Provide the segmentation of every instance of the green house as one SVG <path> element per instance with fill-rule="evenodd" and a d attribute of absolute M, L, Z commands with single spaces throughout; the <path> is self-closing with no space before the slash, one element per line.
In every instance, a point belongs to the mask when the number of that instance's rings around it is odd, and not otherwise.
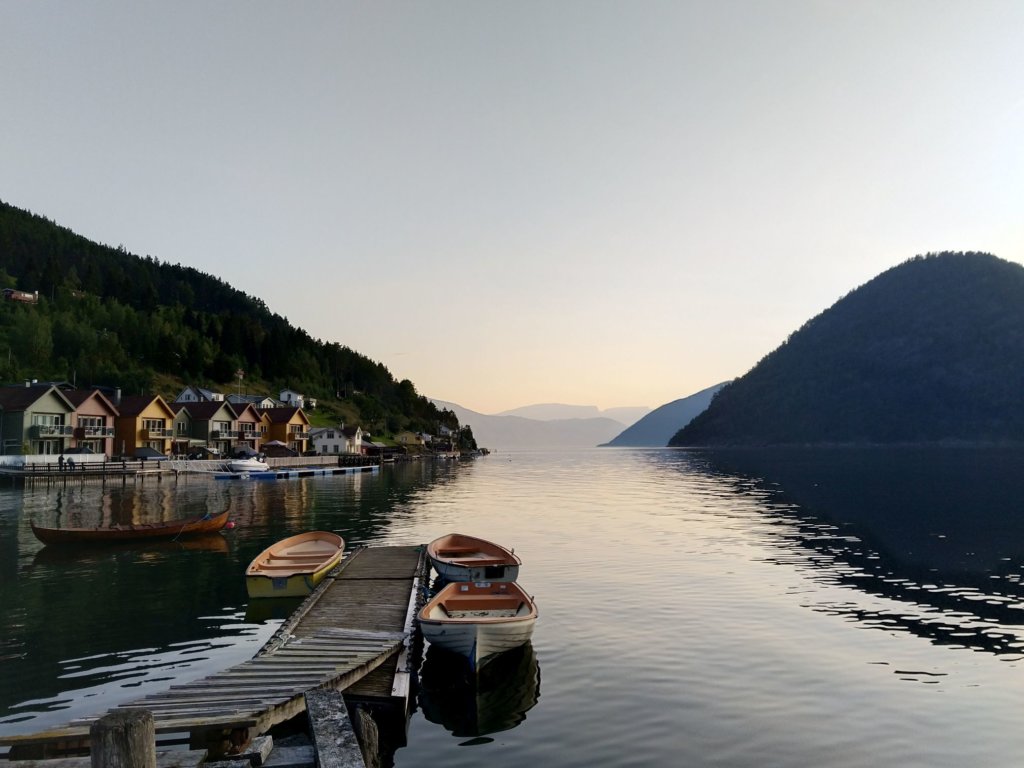
<path fill-rule="evenodd" d="M 53 385 L 28 385 L 11 387 L 0 387 L 0 455 L 21 455 L 26 454 L 57 455 L 67 450 L 74 432 L 72 415 L 76 407 Z"/>

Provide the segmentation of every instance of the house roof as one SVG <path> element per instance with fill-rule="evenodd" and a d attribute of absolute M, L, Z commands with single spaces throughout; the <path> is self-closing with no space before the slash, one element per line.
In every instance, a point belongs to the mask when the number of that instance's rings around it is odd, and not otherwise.
<path fill-rule="evenodd" d="M 135 395 L 123 397 L 118 407 L 119 412 L 121 416 L 138 416 L 155 401 L 159 401 L 165 410 L 173 416 L 175 413 L 159 395 Z"/>
<path fill-rule="evenodd" d="M 4 387 L 0 388 L 0 408 L 7 411 L 24 411 L 51 391 L 59 398 L 64 400 L 70 410 L 74 410 L 75 406 L 57 389 L 53 385 L 36 386 L 24 386 Z"/>
<path fill-rule="evenodd" d="M 69 402 L 77 409 L 81 407 L 88 399 L 96 399 L 106 406 L 116 416 L 119 412 L 116 406 L 98 389 L 75 389 L 65 391 L 62 393 Z"/>
<path fill-rule="evenodd" d="M 227 413 L 230 418 L 235 418 L 235 413 L 230 407 L 228 403 L 222 401 L 204 402 L 190 403 L 188 405 L 189 412 L 194 419 L 199 421 L 212 419 L 219 412 L 223 411 Z"/>
<path fill-rule="evenodd" d="M 272 423 L 290 423 L 296 415 L 300 415 L 302 420 L 308 423 L 308 419 L 300 408 L 294 407 L 275 407 L 261 410 L 268 417 Z"/>

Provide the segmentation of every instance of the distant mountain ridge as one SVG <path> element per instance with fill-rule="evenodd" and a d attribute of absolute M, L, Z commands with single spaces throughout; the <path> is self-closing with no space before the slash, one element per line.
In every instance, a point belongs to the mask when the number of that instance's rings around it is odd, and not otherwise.
<path fill-rule="evenodd" d="M 605 417 L 539 420 L 513 415 L 487 415 L 470 410 L 454 403 L 431 398 L 434 406 L 452 411 L 462 424 L 470 425 L 478 445 L 494 450 L 511 449 L 593 447 L 609 440 L 621 431 L 624 425 L 620 422 Z"/>
<path fill-rule="evenodd" d="M 879 275 L 804 325 L 742 377 L 723 388 L 706 409 L 672 438 L 672 446 L 733 445 L 944 443 L 953 442 L 1024 442 L 1024 288 L 1024 267 L 988 254 L 947 252 L 916 257 Z"/>
<path fill-rule="evenodd" d="M 629 407 L 619 407 L 602 410 L 592 405 L 571 405 L 556 403 L 544 403 L 524 406 L 500 412 L 495 416 L 516 416 L 543 421 L 572 419 L 609 418 L 628 426 L 650 413 L 651 409 L 645 406 Z"/>
<path fill-rule="evenodd" d="M 679 399 L 655 409 L 607 443 L 602 447 L 665 447 L 676 433 L 707 408 L 714 396 L 728 382 L 723 382 L 684 398 Z"/>

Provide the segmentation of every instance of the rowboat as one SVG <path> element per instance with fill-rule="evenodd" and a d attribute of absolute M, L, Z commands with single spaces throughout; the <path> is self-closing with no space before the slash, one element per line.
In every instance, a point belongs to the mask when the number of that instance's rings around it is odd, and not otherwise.
<path fill-rule="evenodd" d="M 344 550 L 344 539 L 333 532 L 313 531 L 289 537 L 275 543 L 259 554 L 246 569 L 246 583 L 248 595 L 252 598 L 305 596 L 309 594 L 340 561 Z"/>
<path fill-rule="evenodd" d="M 521 559 L 513 551 L 489 541 L 462 534 L 454 533 L 437 538 L 427 545 L 427 554 L 440 577 L 447 581 L 490 581 L 511 582 L 517 580 Z"/>
<path fill-rule="evenodd" d="M 446 585 L 419 611 L 418 618 L 423 636 L 432 644 L 460 654 L 468 658 L 473 668 L 477 669 L 497 654 L 519 647 L 531 639 L 538 612 L 532 599 L 516 582 L 454 582 Z"/>
<path fill-rule="evenodd" d="M 224 528 L 228 522 L 229 510 L 216 515 L 207 514 L 196 518 L 187 518 L 155 523 L 116 525 L 101 527 L 75 528 L 46 528 L 31 523 L 32 531 L 39 540 L 48 545 L 111 542 L 137 541 L 159 539 L 176 539 L 216 532 Z"/>

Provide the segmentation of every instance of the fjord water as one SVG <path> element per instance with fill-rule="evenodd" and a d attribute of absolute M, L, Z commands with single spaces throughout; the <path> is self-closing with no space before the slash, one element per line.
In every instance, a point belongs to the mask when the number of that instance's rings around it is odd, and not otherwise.
<path fill-rule="evenodd" d="M 1024 709 L 1024 537 L 1022 452 L 1010 450 L 897 449 L 703 452 L 595 448 L 590 451 L 498 453 L 473 462 L 386 466 L 380 474 L 277 482 L 220 482 L 199 478 L 122 487 L 3 489 L 0 496 L 0 734 L 39 730 L 244 661 L 265 641 L 289 606 L 248 604 L 241 571 L 265 543 L 305 529 L 338 530 L 351 543 L 419 544 L 449 531 L 464 531 L 513 546 L 524 561 L 520 581 L 537 599 L 541 614 L 531 647 L 501 660 L 471 689 L 454 662 L 429 649 L 424 664 L 420 700 L 395 765 L 496 766 L 1003 766 L 1018 765 L 1024 739 L 1018 716 Z M 83 526 L 111 520 L 172 518 L 230 507 L 238 527 L 213 542 L 57 552 L 34 541 L 27 521 Z"/>

